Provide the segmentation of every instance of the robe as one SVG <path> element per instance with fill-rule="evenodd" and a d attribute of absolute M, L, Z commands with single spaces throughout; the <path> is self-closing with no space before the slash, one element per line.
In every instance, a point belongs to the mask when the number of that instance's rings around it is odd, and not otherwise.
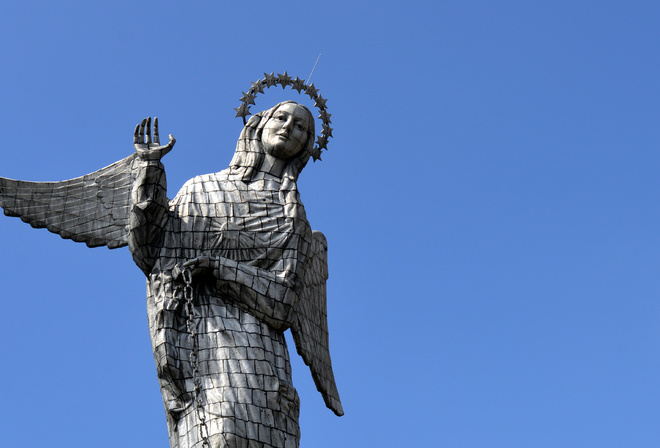
<path fill-rule="evenodd" d="M 294 306 L 300 291 L 300 273 L 309 244 L 311 232 L 294 184 L 283 187 L 281 179 L 266 175 L 247 184 L 229 170 L 196 177 L 187 182 L 172 202 L 166 204 L 164 172 L 160 163 L 149 162 L 142 167 L 134 191 L 130 244 L 135 261 L 147 275 L 147 301 L 150 335 L 168 422 L 171 448 L 201 448 L 200 425 L 204 419 L 210 446 L 214 448 L 297 448 L 299 443 L 299 398 L 292 384 L 289 356 L 283 332 L 291 326 Z M 206 256 L 211 260 L 210 268 L 193 279 L 193 317 L 188 316 L 183 283 L 172 275 L 176 264 Z M 201 407 L 193 399 L 194 379 L 199 381 Z M 197 373 L 194 378 L 190 357 L 193 348 L 197 357 Z M 195 338 L 187 325 L 192 325 Z"/>

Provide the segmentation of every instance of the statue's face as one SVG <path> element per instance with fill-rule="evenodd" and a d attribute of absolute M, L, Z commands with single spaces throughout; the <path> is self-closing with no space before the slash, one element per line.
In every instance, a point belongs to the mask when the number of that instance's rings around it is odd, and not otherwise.
<path fill-rule="evenodd" d="M 308 135 L 308 124 L 309 116 L 307 111 L 302 107 L 294 103 L 286 103 L 277 109 L 275 113 L 267 122 L 264 127 L 262 135 L 262 142 L 266 152 L 275 157 L 282 159 L 288 159 L 299 153 L 305 145 Z"/>

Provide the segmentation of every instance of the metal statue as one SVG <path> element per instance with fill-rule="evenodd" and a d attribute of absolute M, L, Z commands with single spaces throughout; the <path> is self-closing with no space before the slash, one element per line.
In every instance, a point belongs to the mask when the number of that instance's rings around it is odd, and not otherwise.
<path fill-rule="evenodd" d="M 291 328 L 298 353 L 303 357 L 327 406 L 339 416 L 343 413 L 331 366 L 326 313 L 327 247 L 324 235 L 310 228 L 297 187 L 297 178 L 311 157 L 318 160 L 332 132 L 324 101 L 315 88 L 285 74 L 258 80 L 243 97 L 236 114 L 246 121 L 229 168 L 189 180 L 172 201 L 167 199 L 165 172 L 161 159 L 176 145 L 173 136 L 161 146 L 157 119 L 145 119 L 134 129 L 135 154 L 84 177 L 58 182 L 29 182 L 0 178 L 0 204 L 7 215 L 20 217 L 24 221 L 92 247 L 106 246 L 112 249 L 128 245 L 134 260 L 147 277 L 147 302 L 149 327 L 172 448 L 227 447 L 291 448 L 299 446 L 299 399 L 291 379 L 291 369 L 284 331 Z M 289 100 L 245 120 L 256 94 L 275 84 L 305 91 L 320 109 L 324 128 L 315 145 L 314 117 L 306 107 Z"/>

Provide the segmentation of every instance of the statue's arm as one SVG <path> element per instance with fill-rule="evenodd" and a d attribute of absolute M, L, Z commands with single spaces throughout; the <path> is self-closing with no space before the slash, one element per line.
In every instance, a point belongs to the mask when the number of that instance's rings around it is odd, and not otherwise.
<path fill-rule="evenodd" d="M 296 283 L 296 274 L 292 271 L 277 273 L 255 267 L 224 258 L 219 260 L 213 270 L 216 281 L 216 287 L 221 294 L 228 297 L 277 329 L 284 330 L 291 326 L 293 317 L 293 308 L 298 296 L 294 287 Z"/>
<path fill-rule="evenodd" d="M 153 144 L 151 137 L 151 118 L 143 120 L 136 128 L 134 135 L 134 143 L 139 160 L 136 167 L 137 173 L 135 182 L 132 190 L 130 214 L 130 227 L 128 240 L 130 249 L 135 262 L 146 275 L 150 273 L 156 260 L 165 225 L 168 218 L 168 203 L 165 171 L 160 159 L 171 150 L 175 143 L 175 139 L 170 135 L 168 145 L 160 146 L 159 142 L 157 117 L 154 121 L 154 127 Z"/>
<path fill-rule="evenodd" d="M 182 269 L 189 269 L 194 276 L 204 273 L 211 274 L 215 282 L 215 288 L 218 294 L 229 299 L 275 328 L 284 331 L 292 325 L 294 306 L 298 297 L 297 287 L 299 277 L 295 271 L 298 262 L 293 261 L 285 271 L 275 272 L 253 266 L 222 257 L 200 257 L 178 265 L 174 269 L 173 274 L 174 278 L 182 278 Z"/>

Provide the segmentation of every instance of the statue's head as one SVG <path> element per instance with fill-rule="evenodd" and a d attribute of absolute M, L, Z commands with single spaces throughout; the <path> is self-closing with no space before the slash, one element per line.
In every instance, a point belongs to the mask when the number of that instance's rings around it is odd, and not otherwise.
<path fill-rule="evenodd" d="M 308 108 L 293 101 L 287 101 L 278 104 L 271 109 L 258 113 L 251 117 L 245 126 L 238 141 L 235 155 L 230 165 L 231 168 L 245 168 L 247 177 L 260 168 L 266 154 L 286 162 L 285 176 L 295 180 L 304 167 L 311 156 L 314 143 L 315 133 L 314 119 Z"/>
<path fill-rule="evenodd" d="M 314 122 L 311 113 L 305 106 L 292 102 L 286 102 L 278 105 L 265 123 L 261 133 L 261 141 L 265 151 L 272 156 L 284 160 L 288 160 L 299 154 L 309 141 L 314 138 L 314 133 L 309 134 L 309 129 L 314 127 Z"/>

